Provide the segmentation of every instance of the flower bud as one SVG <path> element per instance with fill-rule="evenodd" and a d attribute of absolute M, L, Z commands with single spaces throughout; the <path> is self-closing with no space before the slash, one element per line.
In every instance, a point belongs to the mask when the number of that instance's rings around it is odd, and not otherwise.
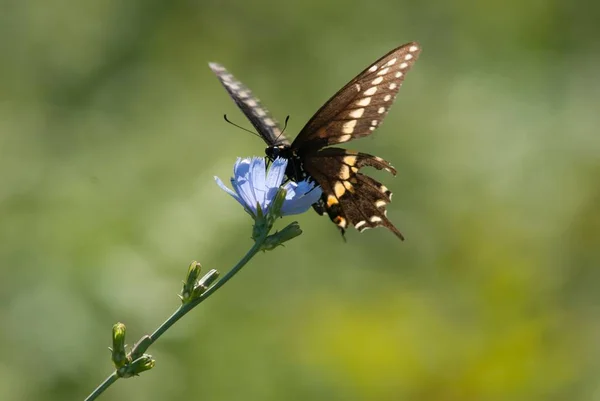
<path fill-rule="evenodd" d="M 278 231 L 271 235 L 267 237 L 262 248 L 263 251 L 272 250 L 286 242 L 302 234 L 302 230 L 297 222 L 293 222 L 280 231 Z"/>
<path fill-rule="evenodd" d="M 126 327 L 123 323 L 118 323 L 113 326 L 112 333 L 112 359 L 114 366 L 118 369 L 122 367 L 128 363 L 128 359 L 125 350 L 125 343 Z"/>
<path fill-rule="evenodd" d="M 183 283 L 183 287 L 180 296 L 182 303 L 187 304 L 193 297 L 193 293 L 198 281 L 199 276 L 200 278 L 201 266 L 199 262 L 193 261 L 189 266 L 185 281 Z"/>

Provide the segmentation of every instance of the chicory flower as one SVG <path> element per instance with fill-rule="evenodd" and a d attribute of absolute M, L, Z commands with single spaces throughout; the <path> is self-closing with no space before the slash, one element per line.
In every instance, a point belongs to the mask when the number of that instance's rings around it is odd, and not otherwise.
<path fill-rule="evenodd" d="M 282 158 L 278 158 L 272 162 L 267 172 L 265 158 L 256 157 L 252 158 L 238 158 L 234 166 L 234 174 L 231 180 L 232 190 L 226 186 L 219 178 L 215 177 L 217 184 L 243 206 L 246 211 L 254 218 L 267 214 L 280 188 L 285 189 L 286 193 L 280 212 L 281 216 L 291 215 L 303 213 L 309 209 L 313 203 L 317 202 L 322 193 L 321 189 L 313 183 L 306 181 L 297 182 L 289 181 L 282 186 L 288 161 Z"/>

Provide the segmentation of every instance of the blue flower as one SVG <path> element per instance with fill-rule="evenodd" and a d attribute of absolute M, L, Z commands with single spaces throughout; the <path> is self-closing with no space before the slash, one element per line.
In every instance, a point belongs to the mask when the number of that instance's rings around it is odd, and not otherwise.
<path fill-rule="evenodd" d="M 285 178 L 285 173 L 287 165 L 287 159 L 277 158 L 267 171 L 264 158 L 254 157 L 252 158 L 238 158 L 234 166 L 234 175 L 231 179 L 232 190 L 225 186 L 219 178 L 215 177 L 217 184 L 243 206 L 246 211 L 254 217 L 258 215 L 258 206 L 263 214 L 266 214 Z M 282 186 L 286 191 L 285 199 L 281 209 L 281 216 L 304 213 L 320 198 L 322 192 L 320 188 L 312 183 L 306 181 L 296 182 L 289 181 Z"/>

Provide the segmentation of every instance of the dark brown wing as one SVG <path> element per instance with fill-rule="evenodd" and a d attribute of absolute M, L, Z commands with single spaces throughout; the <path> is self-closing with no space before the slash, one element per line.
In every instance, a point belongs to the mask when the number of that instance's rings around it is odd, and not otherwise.
<path fill-rule="evenodd" d="M 367 68 L 340 90 L 318 110 L 301 131 L 292 144 L 292 148 L 300 151 L 313 150 L 333 144 L 342 143 L 371 134 L 381 123 L 393 102 L 405 76 L 419 56 L 420 47 L 416 42 L 411 42 L 394 49 Z"/>
<path fill-rule="evenodd" d="M 404 239 L 401 233 L 390 221 L 386 215 L 386 206 L 391 200 L 392 193 L 383 185 L 374 179 L 359 172 L 362 167 L 369 166 L 379 169 L 383 169 L 396 176 L 396 170 L 387 162 L 379 157 L 338 148 L 326 148 L 310 154 L 304 161 L 304 169 L 321 187 L 323 192 L 321 204 L 333 222 L 340 228 L 343 233 L 348 226 L 353 226 L 360 232 L 366 229 L 381 226 L 386 227 L 402 240 Z"/>
<path fill-rule="evenodd" d="M 231 74 L 222 66 L 216 63 L 209 63 L 210 68 L 217 76 L 231 97 L 255 128 L 266 143 L 270 146 L 289 145 L 289 141 L 283 136 L 277 122 L 261 104 L 258 98 L 254 97 L 251 91 Z"/>

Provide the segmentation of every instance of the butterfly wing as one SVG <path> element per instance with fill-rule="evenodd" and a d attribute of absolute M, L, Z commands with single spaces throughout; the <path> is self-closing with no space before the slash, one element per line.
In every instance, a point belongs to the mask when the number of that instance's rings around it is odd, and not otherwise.
<path fill-rule="evenodd" d="M 386 161 L 379 157 L 338 148 L 326 148 L 315 152 L 305 159 L 304 164 L 305 171 L 318 182 L 322 189 L 323 193 L 320 203 L 316 205 L 315 210 L 321 214 L 325 210 L 331 219 L 340 229 L 343 233 L 348 226 L 353 226 L 360 232 L 366 229 L 381 226 L 386 227 L 402 240 L 404 239 L 401 233 L 386 216 L 386 206 L 391 200 L 392 193 L 383 185 L 374 179 L 359 172 L 362 167 L 370 166 L 380 170 L 385 170 L 396 176 L 396 170 Z"/>
<path fill-rule="evenodd" d="M 209 67 L 217 76 L 233 100 L 249 120 L 264 140 L 270 146 L 289 145 L 289 141 L 283 136 L 280 128 L 277 122 L 270 114 L 267 109 L 262 106 L 258 98 L 254 97 L 251 91 L 231 74 L 222 66 L 216 63 L 209 63 Z"/>
<path fill-rule="evenodd" d="M 342 143 L 361 137 L 369 135 L 381 124 L 394 100 L 406 74 L 417 59 L 421 49 L 417 43 L 411 42 L 394 49 L 368 67 L 341 89 L 318 110 L 301 131 L 292 144 L 292 148 L 296 149 L 300 152 L 314 150 L 333 144 Z"/>

